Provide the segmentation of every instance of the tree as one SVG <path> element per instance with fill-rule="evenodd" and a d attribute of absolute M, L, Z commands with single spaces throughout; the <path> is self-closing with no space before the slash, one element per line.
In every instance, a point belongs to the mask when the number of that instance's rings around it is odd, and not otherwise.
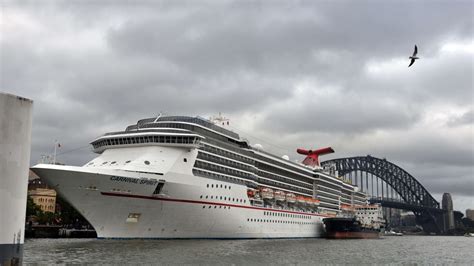
<path fill-rule="evenodd" d="M 89 222 L 71 205 L 63 198 L 62 197 L 58 195 L 56 201 L 59 206 L 58 211 L 58 215 L 60 220 L 63 225 L 72 225 L 76 227 L 79 226 L 84 226 L 82 225 L 90 226 Z"/>
<path fill-rule="evenodd" d="M 28 194 L 27 199 L 26 217 L 27 219 L 32 216 L 37 216 L 43 213 L 43 212 L 40 207 L 41 206 L 36 205 L 31 197 Z"/>

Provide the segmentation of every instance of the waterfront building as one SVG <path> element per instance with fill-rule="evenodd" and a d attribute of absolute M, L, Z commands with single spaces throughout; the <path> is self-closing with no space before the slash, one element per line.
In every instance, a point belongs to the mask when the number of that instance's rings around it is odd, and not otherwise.
<path fill-rule="evenodd" d="M 56 203 L 56 198 L 57 194 L 55 190 L 51 189 L 43 188 L 36 188 L 36 189 L 28 191 L 28 194 L 32 199 L 35 204 L 38 205 L 43 212 L 50 212 L 54 213 L 56 208 L 55 209 Z"/>
<path fill-rule="evenodd" d="M 29 173 L 28 194 L 36 205 L 38 205 L 43 212 L 50 212 L 55 213 L 56 207 L 56 202 L 57 192 L 53 189 L 49 188 L 47 184 L 38 177 L 35 173 L 30 170 Z"/>

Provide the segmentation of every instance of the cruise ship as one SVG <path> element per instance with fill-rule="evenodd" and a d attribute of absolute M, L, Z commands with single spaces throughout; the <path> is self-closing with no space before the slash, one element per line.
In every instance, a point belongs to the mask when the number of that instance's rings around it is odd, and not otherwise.
<path fill-rule="evenodd" d="M 334 166 L 319 167 L 319 155 L 334 152 L 330 147 L 312 151 L 298 148 L 297 152 L 306 156 L 302 163 L 293 162 L 286 156 L 277 156 L 263 150 L 262 145 L 253 145 L 228 128 L 228 121 L 220 116 L 213 119 L 184 116 L 160 116 L 140 120 L 123 131 L 107 133 L 91 142 L 93 151 L 99 155 L 81 167 L 50 164 L 38 164 L 31 169 L 54 188 L 84 216 L 95 229 L 99 238 L 217 238 L 221 239 L 260 238 L 296 238 L 319 237 L 324 233 L 323 218 L 337 216 L 344 204 L 357 205 L 366 205 L 366 196 L 348 181 L 338 176 Z"/>

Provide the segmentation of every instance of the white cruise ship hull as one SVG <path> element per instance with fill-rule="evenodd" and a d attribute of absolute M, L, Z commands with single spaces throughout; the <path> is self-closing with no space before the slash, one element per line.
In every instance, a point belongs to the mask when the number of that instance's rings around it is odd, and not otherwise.
<path fill-rule="evenodd" d="M 95 229 L 99 238 L 229 238 L 233 239 L 246 238 L 284 238 L 321 237 L 324 216 L 320 214 L 252 206 L 249 202 L 246 186 L 187 174 L 170 171 L 162 175 L 115 169 L 106 169 L 40 164 L 31 169 L 40 176 L 55 189 L 83 215 Z M 164 182 L 165 184 L 159 194 L 154 194 L 157 182 Z"/>

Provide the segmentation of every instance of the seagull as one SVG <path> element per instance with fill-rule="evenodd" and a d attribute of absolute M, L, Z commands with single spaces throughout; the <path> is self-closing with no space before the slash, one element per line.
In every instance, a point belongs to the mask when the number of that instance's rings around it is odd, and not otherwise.
<path fill-rule="evenodd" d="M 414 51 L 412 56 L 411 56 L 408 58 L 412 60 L 411 61 L 408 67 L 410 67 L 414 63 L 416 59 L 418 59 L 420 58 L 416 56 L 417 54 L 417 46 L 415 45 Z"/>

